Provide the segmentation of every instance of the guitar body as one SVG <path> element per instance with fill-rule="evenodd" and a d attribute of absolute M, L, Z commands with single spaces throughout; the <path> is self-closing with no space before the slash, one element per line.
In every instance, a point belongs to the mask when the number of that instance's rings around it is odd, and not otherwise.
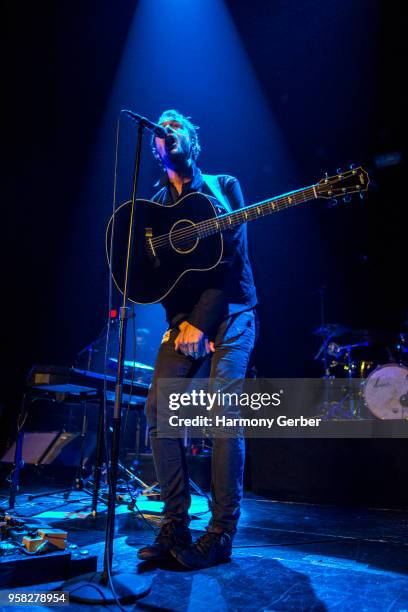
<path fill-rule="evenodd" d="M 210 270 L 216 267 L 223 255 L 223 241 L 222 234 L 207 236 L 204 241 L 195 230 L 195 224 L 213 219 L 217 216 L 217 209 L 209 197 L 197 192 L 192 192 L 173 205 L 164 206 L 148 200 L 138 199 L 135 204 L 135 213 L 133 250 L 128 297 L 133 303 L 144 304 L 157 303 L 167 296 L 183 276 Z M 106 234 L 106 252 L 114 281 L 118 289 L 123 293 L 124 283 L 124 275 L 131 208 L 131 202 L 126 202 L 118 208 L 109 221 Z M 112 256 L 112 262 L 109 261 L 112 226 L 114 230 Z"/>

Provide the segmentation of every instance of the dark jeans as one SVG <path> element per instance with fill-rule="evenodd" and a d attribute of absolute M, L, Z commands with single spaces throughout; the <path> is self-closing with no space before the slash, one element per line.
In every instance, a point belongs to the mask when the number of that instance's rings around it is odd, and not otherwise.
<path fill-rule="evenodd" d="M 189 482 L 182 438 L 157 438 L 157 380 L 161 378 L 192 378 L 196 376 L 204 377 L 203 368 L 207 365 L 212 383 L 228 393 L 229 380 L 234 386 L 234 391 L 237 391 L 236 379 L 244 379 L 255 339 L 255 316 L 252 309 L 230 317 L 221 323 L 217 331 L 215 342 L 216 352 L 200 360 L 195 360 L 174 350 L 174 341 L 178 333 L 178 329 L 171 329 L 164 336 L 157 358 L 153 381 L 146 404 L 146 412 L 156 472 L 161 489 L 161 498 L 164 502 L 164 517 L 182 520 L 187 519 L 190 502 Z M 213 443 L 211 480 L 212 510 L 211 527 L 235 532 L 240 513 L 240 502 L 242 497 L 245 445 L 243 437 L 213 437 Z"/>

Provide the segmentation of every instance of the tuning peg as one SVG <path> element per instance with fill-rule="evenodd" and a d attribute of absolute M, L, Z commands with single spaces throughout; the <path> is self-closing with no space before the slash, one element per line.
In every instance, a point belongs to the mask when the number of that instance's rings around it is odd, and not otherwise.
<path fill-rule="evenodd" d="M 329 178 L 328 172 L 326 170 L 325 175 L 325 179 L 328 180 Z"/>
<path fill-rule="evenodd" d="M 342 172 L 341 168 L 337 168 L 336 172 L 337 174 L 341 174 Z"/>
<path fill-rule="evenodd" d="M 364 200 L 365 198 L 365 194 L 366 196 L 365 192 L 360 192 L 359 195 L 361 200 Z"/>
<path fill-rule="evenodd" d="M 338 204 L 338 200 L 335 198 L 333 198 L 329 200 L 328 207 L 331 208 L 336 207 Z"/>
<path fill-rule="evenodd" d="M 355 168 L 355 164 L 354 163 L 350 163 L 349 168 L 351 170 L 353 170 Z"/>
<path fill-rule="evenodd" d="M 343 198 L 343 202 L 346 203 L 352 202 L 351 201 L 351 196 L 349 195 L 345 195 Z"/>

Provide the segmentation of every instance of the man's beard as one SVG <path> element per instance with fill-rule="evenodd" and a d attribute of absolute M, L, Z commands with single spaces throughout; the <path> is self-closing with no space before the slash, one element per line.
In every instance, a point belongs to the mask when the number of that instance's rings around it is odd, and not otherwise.
<path fill-rule="evenodd" d="M 166 155 L 163 159 L 163 163 L 165 167 L 169 167 L 176 171 L 189 169 L 192 166 L 191 151 L 186 149 L 179 150 L 178 147 L 174 152 L 170 151 L 166 151 Z"/>
<path fill-rule="evenodd" d="M 190 155 L 183 152 L 175 152 L 174 154 L 170 153 L 167 157 L 170 166 L 175 170 L 180 170 L 188 168 L 191 166 L 191 160 Z"/>

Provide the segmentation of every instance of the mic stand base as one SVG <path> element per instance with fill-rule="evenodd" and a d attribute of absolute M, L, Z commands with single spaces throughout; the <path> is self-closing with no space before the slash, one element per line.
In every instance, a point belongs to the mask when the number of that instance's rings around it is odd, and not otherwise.
<path fill-rule="evenodd" d="M 142 576 L 135 573 L 130 573 L 112 572 L 111 576 L 114 590 L 118 599 L 116 600 L 113 595 L 109 580 L 105 579 L 104 572 L 100 571 L 81 575 L 70 579 L 63 584 L 61 588 L 64 592 L 68 592 L 70 601 L 86 604 L 107 605 L 116 604 L 116 601 L 122 604 L 129 604 L 147 595 L 151 589 L 152 579 L 146 576 Z"/>

